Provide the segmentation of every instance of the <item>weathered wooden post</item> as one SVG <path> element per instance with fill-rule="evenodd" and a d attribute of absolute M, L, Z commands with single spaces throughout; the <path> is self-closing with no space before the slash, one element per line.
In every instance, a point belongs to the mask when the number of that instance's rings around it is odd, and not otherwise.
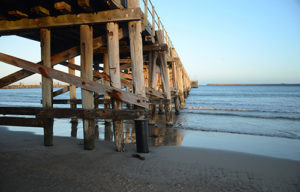
<path fill-rule="evenodd" d="M 170 88 L 173 87 L 174 87 L 173 82 L 173 72 L 171 71 L 172 67 L 172 64 L 169 68 L 169 66 L 167 66 L 167 70 L 169 75 L 169 82 Z"/>
<path fill-rule="evenodd" d="M 183 73 L 184 71 L 183 76 L 184 90 L 184 97 L 187 98 L 188 94 L 188 82 L 186 70 L 183 68 Z"/>
<path fill-rule="evenodd" d="M 111 23 L 107 23 L 107 29 L 108 49 L 108 53 L 110 81 L 111 86 L 117 88 L 121 89 L 120 70 L 119 48 L 118 29 L 119 28 L 117 23 L 109 22 Z M 123 123 L 123 121 L 119 120 L 118 120 L 114 120 L 113 123 L 114 134 L 116 149 L 119 152 L 125 151 L 124 146 Z M 122 102 L 114 98 L 112 98 L 112 104 L 114 109 L 122 109 Z"/>
<path fill-rule="evenodd" d="M 163 91 L 162 88 L 162 84 L 161 73 L 159 72 L 157 75 L 158 90 L 162 92 Z M 164 107 L 164 104 L 162 102 L 161 100 L 158 106 L 158 114 L 164 114 L 164 109 L 163 111 Z M 160 71 L 160 61 L 158 58 L 157 64 L 158 63 L 157 67 L 157 71 Z"/>
<path fill-rule="evenodd" d="M 143 44 L 141 35 L 142 31 L 141 21 L 130 21 L 128 24 L 129 31 L 130 47 L 132 66 L 133 83 L 134 93 L 141 96 L 145 97 L 146 96 L 145 92 L 145 88 L 143 68 Z M 136 138 L 137 152 L 145 153 L 149 153 L 148 140 L 148 122 L 144 120 L 136 120 L 135 122 Z M 139 0 L 127 0 L 127 8 L 140 8 Z"/>
<path fill-rule="evenodd" d="M 104 72 L 107 78 L 104 79 L 104 84 L 108 86 L 110 86 L 110 81 L 108 77 L 109 77 L 109 64 L 108 53 L 106 53 L 108 52 L 104 53 Z M 110 96 L 106 95 L 104 97 L 105 101 L 104 106 L 105 109 L 109 109 L 110 108 L 110 104 L 105 102 L 110 99 Z"/>
<path fill-rule="evenodd" d="M 110 86 L 109 68 L 109 63 L 108 54 L 106 51 L 103 56 L 104 56 L 104 63 L 103 61 L 104 67 L 104 71 L 105 75 L 104 82 L 105 85 Z M 110 96 L 108 95 L 104 95 L 104 107 L 105 109 L 109 109 L 110 107 Z M 112 121 L 110 120 L 105 120 L 105 123 L 110 122 Z"/>
<path fill-rule="evenodd" d="M 173 83 L 173 87 L 176 91 L 175 92 L 175 96 L 174 100 L 175 106 L 175 114 L 178 115 L 180 111 L 180 104 L 178 92 L 178 85 L 177 81 L 178 77 L 177 72 L 177 66 L 175 61 L 172 61 L 172 73 L 173 79 L 172 77 Z M 175 48 L 172 48 L 171 51 L 171 57 L 174 59 L 176 57 L 176 53 Z"/>
<path fill-rule="evenodd" d="M 71 136 L 73 137 L 77 137 L 77 133 L 78 119 L 76 118 L 71 118 Z M 71 102 L 74 101 L 76 100 L 76 86 L 70 84 L 70 89 L 69 87 L 70 91 L 69 91 L 70 93 L 70 98 Z M 74 69 L 70 67 L 69 68 L 69 74 L 71 75 L 75 75 L 75 69 Z M 69 63 L 75 64 L 75 59 L 73 58 L 71 59 L 69 59 Z M 70 106 L 73 110 L 74 109 L 76 108 L 76 104 L 72 103 L 70 105 Z"/>
<path fill-rule="evenodd" d="M 160 21 L 160 17 L 158 17 L 158 30 L 162 29 L 161 28 L 160 24 L 161 26 L 160 22 L 161 23 Z"/>
<path fill-rule="evenodd" d="M 172 125 L 173 123 L 172 115 L 171 96 L 170 84 L 168 68 L 167 63 L 166 52 L 164 51 L 159 54 L 160 63 L 161 77 L 163 88 L 163 90 L 166 96 L 166 98 L 168 101 L 169 102 L 164 104 L 165 108 L 166 122 L 167 125 Z M 158 30 L 157 33 L 158 44 L 163 45 L 163 38 L 164 38 L 163 34 L 161 30 Z"/>
<path fill-rule="evenodd" d="M 93 27 L 88 25 L 81 25 L 80 28 L 80 37 L 81 59 L 81 78 L 89 80 L 93 80 L 93 46 Z M 95 124 L 94 119 L 83 119 L 84 139 L 84 149 L 90 150 L 94 149 L 95 145 Z M 82 107 L 85 109 L 94 109 L 94 100 L 93 93 L 84 89 L 81 90 L 82 100 Z"/>
<path fill-rule="evenodd" d="M 158 54 L 157 52 L 152 52 L 150 53 L 149 66 L 149 87 L 154 90 L 157 90 L 157 69 L 158 67 L 156 63 L 157 62 Z M 156 111 L 156 104 L 152 104 L 151 103 L 150 108 L 152 112 L 152 117 L 149 122 L 149 124 L 155 124 L 156 116 L 157 116 Z"/>
<path fill-rule="evenodd" d="M 46 67 L 52 67 L 51 62 L 51 37 L 50 30 L 48 29 L 41 29 L 40 31 L 41 45 L 41 52 L 42 64 Z M 52 79 L 48 77 L 46 73 L 45 74 L 41 73 L 43 74 L 42 79 L 42 100 L 43 108 L 52 108 L 52 90 L 53 84 Z M 52 146 L 53 144 L 53 119 L 49 118 L 45 119 L 44 132 L 44 145 L 47 146 Z"/>
<path fill-rule="evenodd" d="M 176 75 L 177 77 L 176 70 L 177 72 L 176 67 L 176 63 L 173 59 L 172 64 L 172 80 L 173 88 L 176 89 L 177 89 L 177 85 L 176 80 L 177 79 Z M 175 59 L 176 56 L 174 55 L 176 55 L 175 50 L 173 47 L 171 50 L 171 58 L 174 59 Z"/>
<path fill-rule="evenodd" d="M 145 63 L 144 67 L 145 73 L 144 72 L 145 82 L 145 88 L 148 88 L 149 86 L 149 68 Z"/>
<path fill-rule="evenodd" d="M 110 86 L 109 69 L 109 63 L 108 54 L 106 51 L 103 56 L 104 56 L 104 63 L 103 61 L 104 67 L 104 73 L 106 74 L 106 78 L 104 79 L 104 83 L 105 85 Z M 112 141 L 113 137 L 113 133 L 111 127 L 111 120 L 109 120 L 105 119 L 105 132 L 104 137 L 106 141 Z M 104 107 L 105 109 L 109 109 L 110 107 L 110 96 L 106 95 L 104 97 Z"/>
<path fill-rule="evenodd" d="M 131 87 L 130 86 L 126 86 L 126 91 L 128 92 L 132 92 Z M 127 109 L 132 109 L 132 105 L 128 103 L 126 105 Z M 130 69 L 129 67 L 126 71 L 125 69 L 125 73 L 130 74 Z"/>
<path fill-rule="evenodd" d="M 146 26 L 148 25 L 148 0 L 144 0 L 144 22 L 143 20 L 144 26 Z"/>
<path fill-rule="evenodd" d="M 180 101 L 181 105 L 184 106 L 185 106 L 184 94 L 183 89 L 183 80 L 182 69 L 182 65 L 179 61 L 176 65 L 177 65 L 177 76 L 178 74 L 177 82 Z"/>
<path fill-rule="evenodd" d="M 187 82 L 188 90 L 188 96 L 191 89 L 191 81 L 189 75 L 188 77 L 188 72 L 187 75 L 187 80 L 188 84 Z"/>
<path fill-rule="evenodd" d="M 184 94 L 185 98 L 187 98 L 189 94 L 189 84 L 188 75 L 185 69 L 184 70 Z"/>
<path fill-rule="evenodd" d="M 151 32 L 152 42 L 155 43 L 155 8 L 156 7 L 152 6 L 152 31 Z"/>
<path fill-rule="evenodd" d="M 112 141 L 113 139 L 113 133 L 111 129 L 111 122 L 105 122 L 105 127 L 104 140 L 107 141 Z"/>
<path fill-rule="evenodd" d="M 152 75 L 152 69 L 153 65 L 152 67 L 153 59 L 153 54 L 154 52 L 153 51 L 149 51 L 148 55 L 149 59 L 148 72 L 149 79 L 148 80 L 148 87 L 151 88 L 153 87 L 151 87 Z"/>
<path fill-rule="evenodd" d="M 183 84 L 183 88 L 184 98 L 187 98 L 186 87 L 186 76 L 183 65 L 182 67 L 182 72 Z"/>

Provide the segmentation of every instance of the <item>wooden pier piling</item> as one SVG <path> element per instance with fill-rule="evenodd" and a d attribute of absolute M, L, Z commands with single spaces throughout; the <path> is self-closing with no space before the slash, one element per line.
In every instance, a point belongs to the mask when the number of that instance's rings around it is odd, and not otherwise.
<path fill-rule="evenodd" d="M 128 24 L 129 34 L 130 46 L 131 62 L 133 85 L 134 93 L 141 96 L 145 97 L 146 95 L 145 89 L 145 85 L 143 69 L 143 53 L 142 30 L 142 26 L 141 21 L 130 21 Z M 137 152 L 144 153 L 149 153 L 148 140 L 148 122 L 145 120 L 141 121 L 137 120 L 135 122 L 136 138 Z M 139 0 L 127 0 L 127 8 L 140 8 Z"/>
<path fill-rule="evenodd" d="M 108 54 L 109 72 L 110 78 L 110 82 L 111 86 L 117 88 L 121 89 L 120 70 L 119 48 L 118 31 L 118 25 L 117 23 L 109 22 L 111 23 L 107 23 Z M 124 146 L 123 125 L 123 121 L 119 120 L 114 120 L 113 123 L 114 134 L 116 149 L 119 153 L 120 152 L 124 151 Z M 122 102 L 116 97 L 119 95 L 113 95 L 112 102 L 113 109 L 122 109 Z"/>
<path fill-rule="evenodd" d="M 41 51 L 42 65 L 46 67 L 51 67 L 51 33 L 49 29 L 42 28 L 40 31 L 41 41 Z M 43 101 L 42 99 L 43 108 L 48 109 L 53 107 L 52 104 L 52 83 L 53 85 L 52 79 L 47 76 L 47 73 L 42 74 L 42 95 Z M 46 122 L 44 126 L 44 145 L 47 146 L 52 146 L 53 144 L 53 119 L 49 118 L 48 118 L 44 121 Z"/>
<path fill-rule="evenodd" d="M 93 71 L 92 67 L 93 57 L 93 27 L 88 25 L 81 25 L 80 28 L 80 37 L 81 59 L 81 78 L 84 80 L 93 80 Z M 83 121 L 84 137 L 84 149 L 90 150 L 94 149 L 95 145 L 95 124 L 94 119 L 84 119 Z M 85 109 L 93 109 L 94 107 L 94 99 L 93 94 L 92 92 L 88 90 L 83 89 L 81 90 L 82 100 L 82 107 Z M 85 84 L 85 81 L 81 82 Z"/>
<path fill-rule="evenodd" d="M 157 64 L 158 52 L 151 52 L 149 62 L 149 86 L 151 89 L 156 91 L 157 89 L 157 71 L 158 67 Z M 155 124 L 157 114 L 156 113 L 156 104 L 152 104 L 150 105 L 150 109 L 152 112 L 152 117 L 149 121 L 149 124 Z"/>
<path fill-rule="evenodd" d="M 78 119 L 76 118 L 72 118 L 71 121 L 71 136 L 73 137 L 77 137 L 77 133 Z M 78 99 L 76 97 L 76 86 L 75 86 L 71 84 L 68 86 L 70 86 L 69 90 L 70 96 L 70 100 L 74 100 Z M 75 75 L 75 69 L 74 69 L 70 67 L 69 68 L 69 74 L 71 75 Z M 73 103 L 71 103 L 70 106 L 70 108 L 75 109 L 77 108 L 77 105 Z M 69 59 L 69 63 L 75 64 L 75 58 L 71 58 L 73 59 Z"/>
<path fill-rule="evenodd" d="M 177 83 L 178 88 L 178 92 L 180 100 L 181 105 L 184 106 L 185 106 L 184 90 L 183 79 L 182 64 L 180 63 L 179 62 L 177 67 L 178 81 L 178 85 Z"/>
<path fill-rule="evenodd" d="M 169 102 L 164 104 L 165 108 L 166 122 L 167 125 L 172 125 L 173 123 L 171 109 L 172 111 L 171 104 L 171 92 L 170 85 L 169 74 L 168 69 L 166 55 L 168 54 L 165 52 L 161 52 L 160 54 L 159 52 L 160 68 L 161 79 L 163 90 L 164 92 L 168 101 Z M 161 45 L 163 45 L 163 40 L 164 36 L 163 31 L 159 30 L 157 31 L 157 35 L 158 43 Z"/>

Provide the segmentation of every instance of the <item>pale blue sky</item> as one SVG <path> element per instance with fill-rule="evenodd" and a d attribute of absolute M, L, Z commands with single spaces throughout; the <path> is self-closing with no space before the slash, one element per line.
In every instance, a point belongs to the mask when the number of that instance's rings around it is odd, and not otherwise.
<path fill-rule="evenodd" d="M 218 83 L 279 83 L 283 82 L 288 83 L 300 83 L 300 0 L 197 0 L 181 1 L 153 0 L 153 4 L 157 5 L 157 9 L 178 52 L 192 79 L 198 79 L 200 83 L 207 83 L 211 82 Z"/>
<path fill-rule="evenodd" d="M 161 19 L 178 52 L 185 67 L 190 75 L 191 79 L 198 79 L 200 84 L 213 83 L 300 83 L 300 0 L 191 0 L 187 1 L 175 0 L 152 0 Z M 23 40 L 10 41 L 5 37 L 0 37 L 0 52 L 11 54 L 33 61 L 39 61 L 39 43 L 29 43 Z M 1 67 L 0 77 L 14 69 L 8 65 L 0 63 Z"/>

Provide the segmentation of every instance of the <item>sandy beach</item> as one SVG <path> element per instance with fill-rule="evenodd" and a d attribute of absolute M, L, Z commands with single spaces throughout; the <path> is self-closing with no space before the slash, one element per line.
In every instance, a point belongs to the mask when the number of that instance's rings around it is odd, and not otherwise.
<path fill-rule="evenodd" d="M 64 137 L 54 137 L 54 147 L 46 147 L 42 146 L 43 137 L 30 133 L 9 131 L 4 127 L 0 127 L 0 191 L 82 191 L 292 191 L 300 191 L 300 162 L 253 155 L 249 154 L 207 149 L 168 146 L 164 147 L 152 147 L 150 154 L 142 154 L 145 160 L 134 157 L 135 151 L 135 145 L 126 145 L 127 152 L 122 153 L 114 152 L 113 142 L 97 141 L 95 151 L 83 151 L 82 141 L 77 139 Z"/>

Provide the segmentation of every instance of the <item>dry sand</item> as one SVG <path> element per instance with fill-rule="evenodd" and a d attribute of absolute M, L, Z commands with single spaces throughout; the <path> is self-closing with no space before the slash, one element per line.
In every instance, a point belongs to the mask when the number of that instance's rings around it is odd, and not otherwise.
<path fill-rule="evenodd" d="M 112 143 L 103 141 L 97 141 L 95 151 L 83 151 L 82 141 L 72 138 L 54 137 L 54 147 L 46 147 L 42 146 L 43 137 L 28 133 L 7 131 L 5 127 L 0 127 L 0 192 L 35 191 L 53 191 L 57 192 L 62 191 L 147 191 L 259 191 L 278 191 L 287 192 L 300 191 L 300 162 L 225 151 L 195 148 L 175 147 L 152 147 L 150 153 L 144 155 L 145 161 L 131 156 L 135 153 L 135 145 L 126 145 L 127 152 L 123 153 L 114 152 L 114 147 Z"/>

